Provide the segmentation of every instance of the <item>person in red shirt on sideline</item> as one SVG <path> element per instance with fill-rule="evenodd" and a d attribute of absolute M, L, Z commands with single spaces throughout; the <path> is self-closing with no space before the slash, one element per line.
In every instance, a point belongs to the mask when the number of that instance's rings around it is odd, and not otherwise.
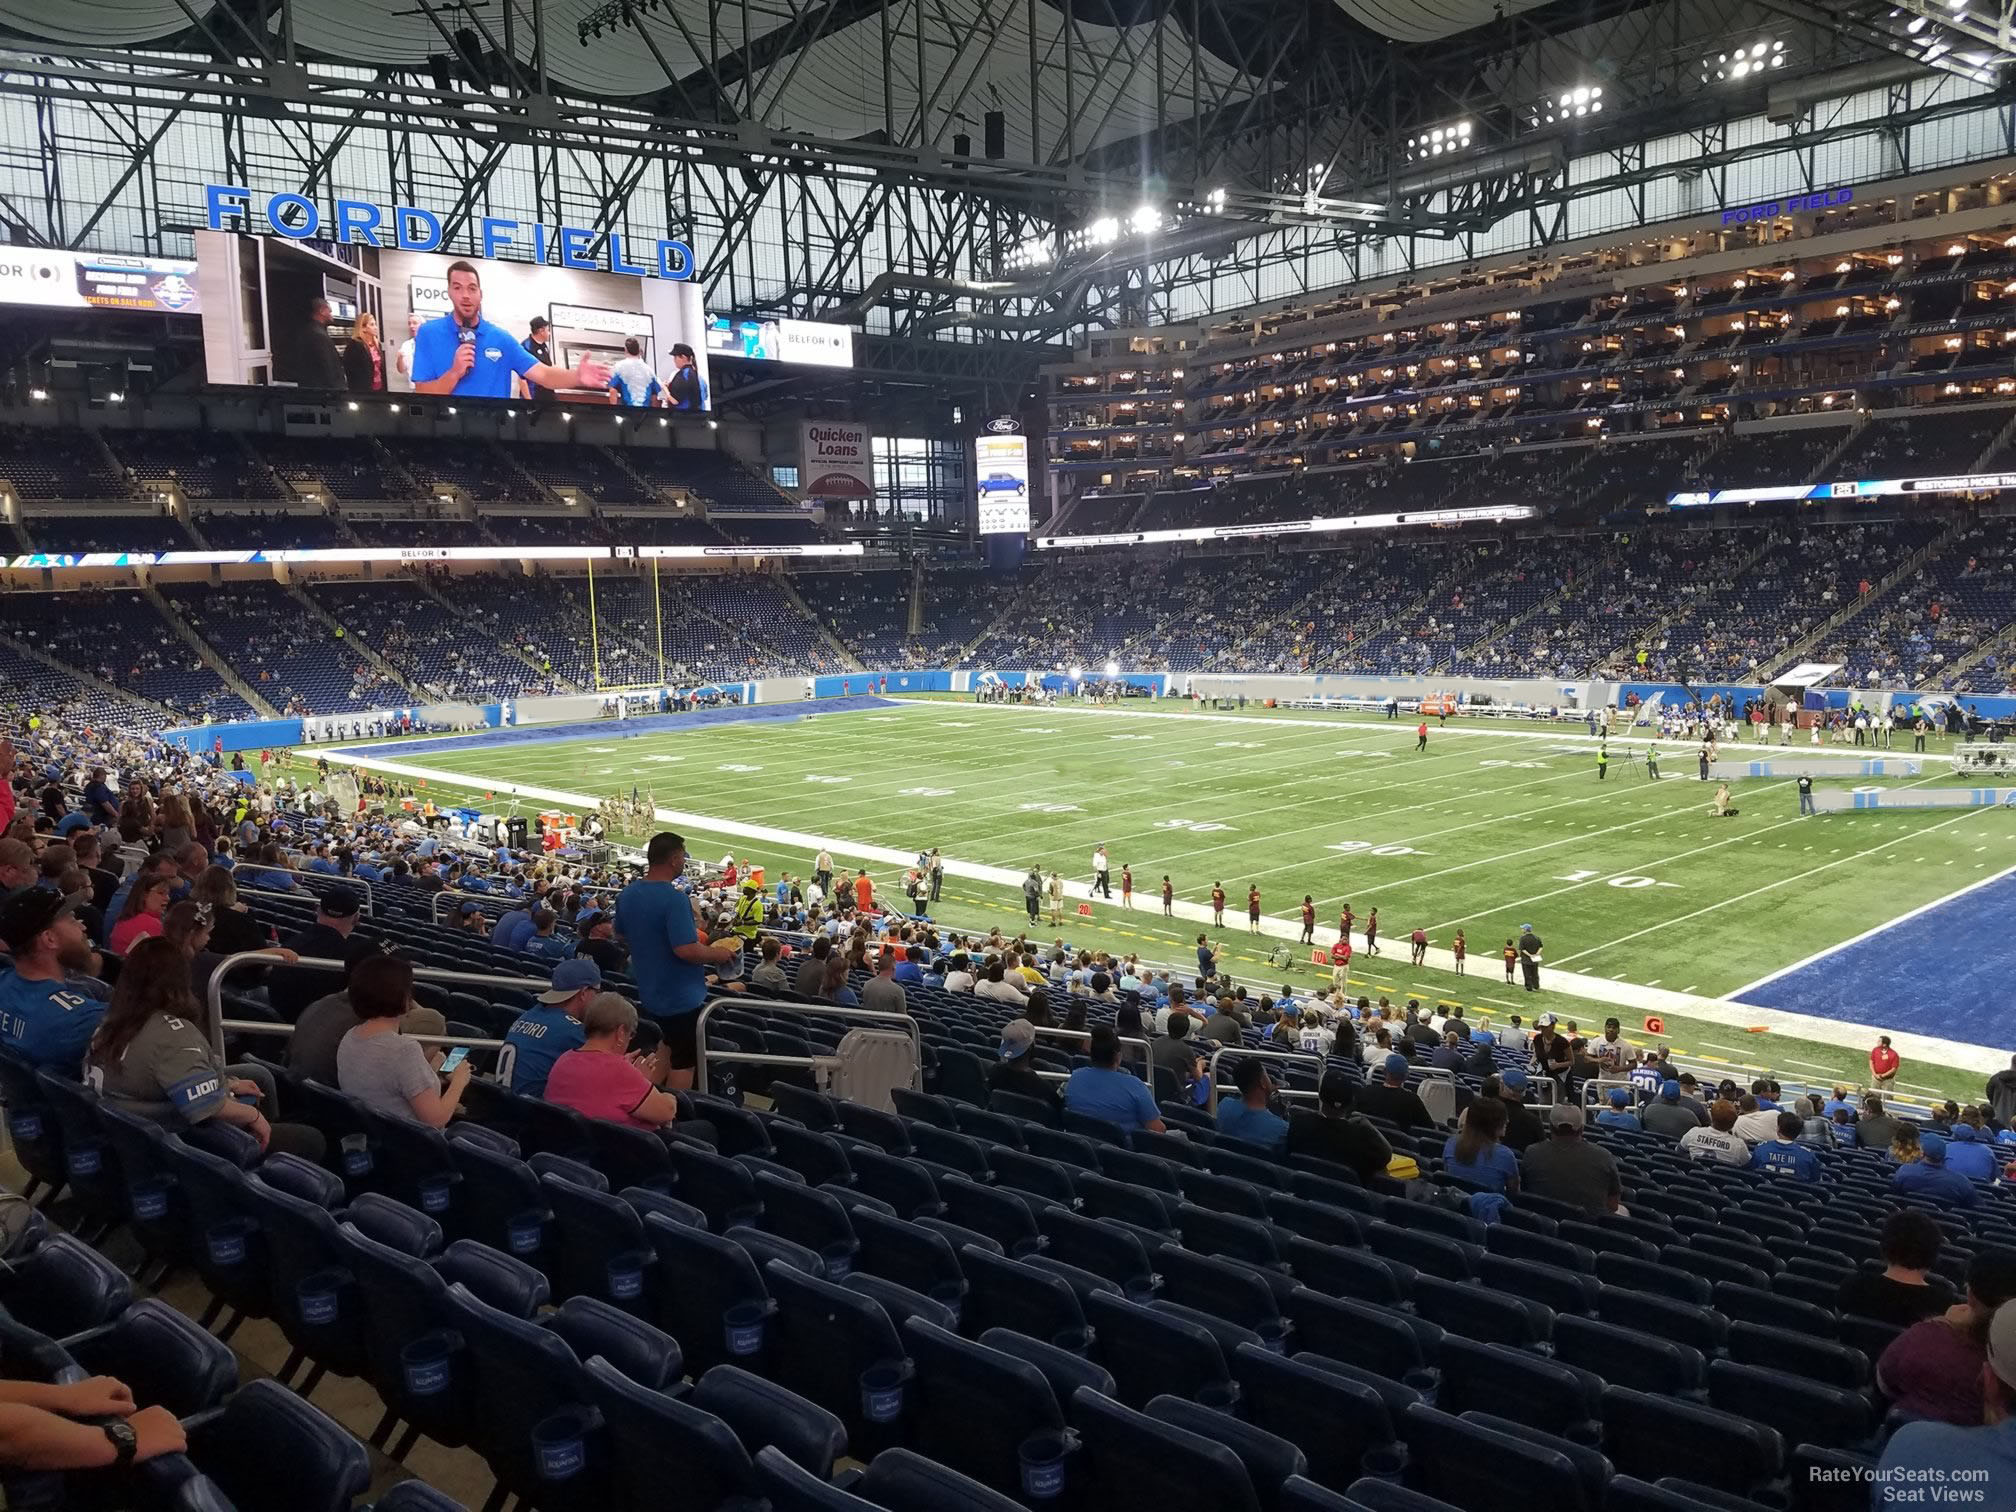
<path fill-rule="evenodd" d="M 1868 1052 L 1873 1083 L 1876 1088 L 1888 1090 L 1893 1084 L 1901 1063 L 1901 1058 L 1891 1046 L 1890 1036 L 1879 1036 L 1879 1043 Z"/>
<path fill-rule="evenodd" d="M 1428 727 L 1425 718 L 1417 725 L 1417 752 L 1425 752 L 1427 747 Z"/>
<path fill-rule="evenodd" d="M 1333 990 L 1341 994 L 1348 989 L 1348 971 L 1353 949 L 1349 935 L 1341 935 L 1330 951 Z"/>
<path fill-rule="evenodd" d="M 1249 885 L 1249 893 L 1247 902 L 1249 922 L 1249 933 L 1256 935 L 1260 934 L 1261 896 L 1257 884 Z"/>
<path fill-rule="evenodd" d="M 1316 912 L 1311 895 L 1305 895 L 1301 910 L 1302 939 L 1301 943 L 1313 945 L 1313 938 L 1316 921 Z"/>
<path fill-rule="evenodd" d="M 872 912 L 875 906 L 874 897 L 874 885 L 865 868 L 861 868 L 854 882 L 857 909 L 862 912 Z"/>

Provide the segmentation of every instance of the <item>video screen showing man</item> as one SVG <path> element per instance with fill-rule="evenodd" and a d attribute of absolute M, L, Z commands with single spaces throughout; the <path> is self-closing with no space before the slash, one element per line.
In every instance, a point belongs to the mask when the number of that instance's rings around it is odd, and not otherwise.
<path fill-rule="evenodd" d="M 541 363 L 551 363 L 550 324 L 546 317 L 534 315 L 529 322 L 528 334 L 521 344 L 524 350 Z M 534 401 L 551 396 L 534 384 L 524 383 L 525 397 Z"/>
<path fill-rule="evenodd" d="M 476 398 L 511 399 L 513 375 L 543 389 L 605 388 L 610 376 L 608 367 L 585 355 L 572 371 L 539 360 L 504 328 L 483 318 L 480 272 L 472 263 L 459 259 L 448 266 L 447 275 L 451 312 L 424 323 L 416 335 L 413 363 L 414 389 L 421 393 Z"/>
<path fill-rule="evenodd" d="M 653 407 L 659 404 L 665 391 L 651 365 L 643 359 L 641 345 L 637 337 L 629 337 L 624 342 L 625 357 L 612 367 L 609 385 L 612 403 L 623 407 L 642 408 Z"/>
<path fill-rule="evenodd" d="M 684 342 L 673 345 L 672 352 L 674 368 L 667 390 L 668 407 L 676 411 L 698 413 L 706 410 L 708 403 L 707 385 L 699 370 L 693 348 Z"/>

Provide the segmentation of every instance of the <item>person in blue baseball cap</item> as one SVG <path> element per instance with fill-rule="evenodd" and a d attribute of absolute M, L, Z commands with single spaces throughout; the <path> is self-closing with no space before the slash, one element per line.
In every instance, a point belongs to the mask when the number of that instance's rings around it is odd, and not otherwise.
<path fill-rule="evenodd" d="M 1396 1052 L 1388 1055 L 1383 1062 L 1381 1083 L 1366 1087 L 1357 1094 L 1356 1110 L 1368 1117 L 1385 1119 L 1405 1130 L 1417 1128 L 1431 1130 L 1437 1126 L 1417 1092 L 1405 1085 L 1409 1062 L 1407 1057 Z"/>
<path fill-rule="evenodd" d="M 1695 1109 L 1682 1100 L 1682 1086 L 1677 1079 L 1669 1078 L 1662 1082 L 1657 1099 L 1641 1110 L 1640 1119 L 1646 1131 L 1677 1140 L 1705 1122 L 1705 1114 L 1698 1116 Z"/>
<path fill-rule="evenodd" d="M 1948 1144 L 1946 1155 L 1947 1168 L 1973 1181 L 1992 1182 L 2000 1165 L 1984 1131 L 1965 1121 L 1959 1121 L 1952 1124 L 1947 1136 Z"/>
<path fill-rule="evenodd" d="M 1901 1193 L 1928 1198 L 1945 1206 L 1968 1208 L 1975 1206 L 1979 1199 L 1974 1183 L 1946 1166 L 1948 1147 L 1946 1137 L 1926 1131 L 1920 1138 L 1921 1159 L 1900 1164 L 1893 1176 L 1893 1186 Z"/>
<path fill-rule="evenodd" d="M 1608 1095 L 1608 1107 L 1596 1116 L 1594 1121 L 1597 1127 L 1628 1132 L 1641 1132 L 1644 1126 L 1637 1115 L 1631 1111 L 1631 1094 L 1627 1089 L 1619 1087 L 1611 1089 Z"/>
<path fill-rule="evenodd" d="M 582 1022 L 588 1006 L 599 993 L 603 980 L 599 965 L 587 958 L 570 958 L 554 966 L 549 991 L 539 994 L 536 1007 L 521 1014 L 506 1031 L 505 1040 L 516 1050 L 511 1075 L 511 1091 L 523 1096 L 543 1096 L 553 1064 L 567 1051 L 579 1048 L 586 1042 Z"/>

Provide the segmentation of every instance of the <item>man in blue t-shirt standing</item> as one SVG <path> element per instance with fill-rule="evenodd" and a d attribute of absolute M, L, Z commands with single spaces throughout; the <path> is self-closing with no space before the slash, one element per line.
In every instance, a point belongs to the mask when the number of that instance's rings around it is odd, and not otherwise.
<path fill-rule="evenodd" d="M 0 970 L 0 1044 L 35 1065 L 74 1074 L 103 1016 L 110 994 L 105 984 L 86 974 L 96 959 L 70 899 L 50 889 L 28 888 L 8 895 L 0 905 L 0 938 L 11 952 L 12 970 Z"/>
<path fill-rule="evenodd" d="M 608 367 L 586 356 L 572 371 L 539 360 L 503 327 L 483 319 L 480 275 L 474 264 L 460 259 L 449 265 L 447 273 L 452 312 L 424 323 L 415 334 L 412 373 L 415 392 L 463 397 L 512 398 L 514 375 L 537 387 L 603 389 L 609 381 Z"/>
<path fill-rule="evenodd" d="M 550 990 L 538 996 L 539 1007 L 522 1013 L 507 1030 L 505 1040 L 515 1048 L 511 1085 L 512 1093 L 536 1097 L 543 1096 L 551 1067 L 564 1052 L 582 1047 L 586 1040 L 582 1022 L 588 1004 L 601 990 L 602 976 L 599 967 L 589 959 L 573 959 L 560 963 L 552 973 Z"/>
<path fill-rule="evenodd" d="M 691 1088 L 696 1061 L 697 1018 L 707 994 L 706 969 L 739 958 L 740 942 L 732 938 L 718 944 L 707 943 L 699 934 L 691 898 L 680 884 L 688 860 L 682 836 L 661 831 L 647 843 L 645 876 L 625 887 L 616 902 L 616 929 L 631 955 L 630 971 L 637 984 L 643 1012 L 658 1021 L 665 1037 L 660 1051 L 667 1074 L 662 1084 L 669 1090 Z"/>

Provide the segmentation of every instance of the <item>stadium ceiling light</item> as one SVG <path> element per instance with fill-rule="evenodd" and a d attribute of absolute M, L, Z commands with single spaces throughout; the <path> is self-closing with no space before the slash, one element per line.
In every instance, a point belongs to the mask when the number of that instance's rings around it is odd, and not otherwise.
<path fill-rule="evenodd" d="M 1571 87 L 1546 96 L 1528 108 L 1528 122 L 1531 127 L 1560 124 L 1600 114 L 1605 104 L 1605 90 L 1599 85 Z"/>
<path fill-rule="evenodd" d="M 1153 206 L 1144 204 L 1134 210 L 1129 221 L 1130 229 L 1138 235 L 1150 235 L 1159 228 L 1163 220 L 1160 211 Z"/>
<path fill-rule="evenodd" d="M 1419 161 L 1467 149 L 1471 144 L 1473 129 L 1470 121 L 1464 120 L 1450 124 L 1426 129 L 1408 138 L 1406 144 L 1406 155 L 1409 161 Z"/>
<path fill-rule="evenodd" d="M 1109 216 L 1103 216 L 1089 223 L 1086 229 L 1087 236 L 1093 245 L 1109 245 L 1118 239 L 1120 227 L 1116 218 Z"/>

